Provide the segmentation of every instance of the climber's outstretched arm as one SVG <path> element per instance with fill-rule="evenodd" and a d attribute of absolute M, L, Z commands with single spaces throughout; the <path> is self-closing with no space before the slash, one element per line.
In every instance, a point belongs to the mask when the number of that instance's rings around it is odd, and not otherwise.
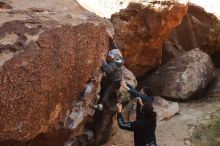
<path fill-rule="evenodd" d="M 125 122 L 123 118 L 121 113 L 122 109 L 122 105 L 119 103 L 117 103 L 116 107 L 117 107 L 116 111 L 117 109 L 117 121 L 120 128 L 123 129 L 131 131 L 134 131 L 135 127 L 135 122 Z"/>
<path fill-rule="evenodd" d="M 124 120 L 121 113 L 118 113 L 117 116 L 117 121 L 120 128 L 123 129 L 131 131 L 134 131 L 135 127 L 135 122 L 124 122 Z"/>

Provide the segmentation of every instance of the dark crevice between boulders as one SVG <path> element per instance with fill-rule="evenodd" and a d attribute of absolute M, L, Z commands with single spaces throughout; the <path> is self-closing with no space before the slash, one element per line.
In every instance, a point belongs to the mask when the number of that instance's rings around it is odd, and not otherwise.
<path fill-rule="evenodd" d="M 212 59 L 214 64 L 217 68 L 220 67 L 220 56 L 219 58 L 220 54 L 220 50 L 219 52 L 216 52 L 212 55 L 211 56 Z"/>
<path fill-rule="evenodd" d="M 138 82 L 137 87 L 136 87 L 138 90 L 142 88 L 140 87 L 147 86 L 145 80 L 145 79 L 154 73 L 154 72 L 160 67 L 156 66 L 155 67 L 146 72 L 140 76 L 136 77 L 136 78 Z"/>
<path fill-rule="evenodd" d="M 0 9 L 12 9 L 12 6 L 7 3 L 3 2 L 0 2 Z"/>

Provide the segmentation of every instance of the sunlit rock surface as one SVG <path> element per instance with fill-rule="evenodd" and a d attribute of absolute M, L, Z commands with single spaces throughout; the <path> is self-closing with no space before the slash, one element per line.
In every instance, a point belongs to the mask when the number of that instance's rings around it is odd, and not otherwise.
<path fill-rule="evenodd" d="M 162 43 L 167 37 L 171 30 L 172 30 L 178 25 L 179 25 L 183 17 L 186 13 L 187 9 L 187 4 L 182 4 L 174 2 L 162 2 L 164 3 L 156 2 L 151 2 L 153 3 L 133 4 L 129 5 L 127 9 L 122 10 L 118 13 L 116 13 L 112 16 L 111 20 L 114 26 L 115 30 L 115 35 L 116 41 L 123 54 L 125 58 L 125 65 L 138 77 L 143 75 L 147 72 L 158 67 L 161 63 L 162 51 Z"/>
<path fill-rule="evenodd" d="M 90 106 L 97 100 L 95 94 L 97 85 L 99 84 L 101 74 L 100 69 L 101 60 L 104 58 L 109 46 L 108 37 L 106 34 L 105 21 L 85 10 L 74 1 L 45 0 L 42 4 L 37 0 L 30 1 L 26 0 L 12 1 L 7 0 L 1 5 L 0 22 L 0 115 L 0 141 L 13 140 L 25 141 L 34 138 L 40 138 L 39 134 L 50 132 L 59 127 L 58 129 L 65 127 L 73 130 L 84 124 L 88 117 L 93 115 L 93 111 Z M 94 80 L 94 89 L 89 96 L 88 100 L 84 102 L 80 100 L 80 94 L 83 90 L 85 86 L 90 80 Z M 52 137 L 49 141 L 53 143 Z M 52 133 L 56 135 L 56 130 Z M 32 142 L 34 146 L 34 139 Z M 62 141 L 62 138 L 58 140 Z"/>

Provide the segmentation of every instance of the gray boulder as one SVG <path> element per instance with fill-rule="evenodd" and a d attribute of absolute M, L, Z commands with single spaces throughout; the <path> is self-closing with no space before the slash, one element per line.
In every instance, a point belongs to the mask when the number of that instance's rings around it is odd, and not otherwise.
<path fill-rule="evenodd" d="M 157 95 L 170 98 L 173 99 L 188 99 L 193 97 L 197 97 L 203 94 L 210 82 L 214 79 L 215 75 L 215 69 L 211 59 L 209 55 L 200 50 L 200 49 L 197 48 L 187 52 L 183 55 L 175 58 L 166 64 L 161 67 L 154 73 L 149 77 L 146 79 L 145 83 L 149 86 L 150 86 L 153 92 Z"/>

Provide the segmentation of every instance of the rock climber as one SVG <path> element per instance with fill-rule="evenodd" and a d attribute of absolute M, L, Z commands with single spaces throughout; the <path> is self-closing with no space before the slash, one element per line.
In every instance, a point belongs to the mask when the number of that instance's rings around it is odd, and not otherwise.
<path fill-rule="evenodd" d="M 122 79 L 122 68 L 124 61 L 121 53 L 117 46 L 115 41 L 111 38 L 111 46 L 112 50 L 109 51 L 107 55 L 107 60 L 102 62 L 102 69 L 106 74 L 106 78 L 103 82 L 101 87 L 100 96 L 100 101 L 98 102 L 99 104 L 92 106 L 96 109 L 101 110 L 103 109 L 103 105 L 108 107 L 109 106 L 108 102 L 108 98 L 112 97 L 119 89 L 120 87 L 120 82 Z"/>
<path fill-rule="evenodd" d="M 117 121 L 120 128 L 123 129 L 134 132 L 134 138 L 135 146 L 156 146 L 156 138 L 155 134 L 156 126 L 156 111 L 155 113 L 152 104 L 149 102 L 145 102 L 147 103 L 141 103 L 142 107 L 141 108 L 140 118 L 135 120 L 134 122 L 125 122 L 122 116 L 122 106 L 119 102 L 117 105 Z"/>
<path fill-rule="evenodd" d="M 140 100 L 142 100 L 145 104 L 145 102 L 149 102 L 152 103 L 154 99 L 154 96 L 152 96 L 152 92 L 150 88 L 148 87 L 143 87 L 140 91 L 139 93 L 138 91 L 134 89 L 135 88 L 125 82 L 125 80 L 122 80 L 120 84 L 121 84 L 121 86 L 125 88 L 131 95 L 130 98 L 132 99 L 136 98 L 137 100 L 136 115 L 136 119 L 139 118 L 140 113 L 141 109 Z"/>

